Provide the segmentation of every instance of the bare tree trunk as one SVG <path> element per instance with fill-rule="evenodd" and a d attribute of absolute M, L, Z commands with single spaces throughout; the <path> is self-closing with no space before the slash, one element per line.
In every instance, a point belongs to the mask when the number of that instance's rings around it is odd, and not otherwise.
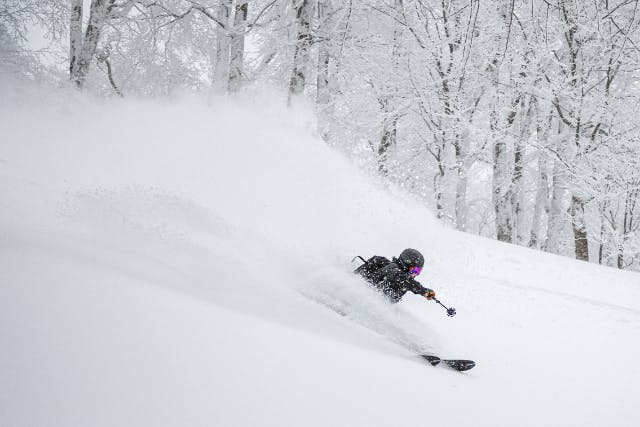
<path fill-rule="evenodd" d="M 551 187 L 551 203 L 547 229 L 548 230 L 547 251 L 558 254 L 560 253 L 560 246 L 566 221 L 568 191 L 569 185 L 567 165 L 566 166 L 569 148 L 567 142 L 563 136 L 563 125 L 561 121 L 558 121 L 557 135 L 555 135 L 555 145 L 552 149 L 555 153 L 555 158 L 553 168 Z"/>
<path fill-rule="evenodd" d="M 547 167 L 548 159 L 544 153 L 539 153 L 538 166 L 538 176 L 537 191 L 530 236 L 529 247 L 537 249 L 546 249 L 546 238 L 543 234 L 542 226 L 543 222 L 543 215 L 548 216 L 550 211 L 549 198 L 549 180 Z"/>
<path fill-rule="evenodd" d="M 213 82 L 214 91 L 222 94 L 227 92 L 229 80 L 230 56 L 230 36 L 229 32 L 232 3 L 232 0 L 220 0 L 218 7 L 217 18 L 218 24 L 217 29 L 216 52 Z"/>
<path fill-rule="evenodd" d="M 233 33 L 231 41 L 231 52 L 229 76 L 229 92 L 236 92 L 240 87 L 242 82 L 243 74 L 245 34 L 247 24 L 248 6 L 248 0 L 239 0 L 236 5 Z"/>
<path fill-rule="evenodd" d="M 436 206 L 436 215 L 438 219 L 442 220 L 444 217 L 444 203 L 443 184 L 445 173 L 444 159 L 442 158 L 443 154 L 443 150 L 439 149 L 437 153 L 438 170 L 434 178 L 434 190 Z"/>
<path fill-rule="evenodd" d="M 559 99 L 555 99 L 555 106 L 562 120 L 567 121 L 573 132 L 573 143 L 568 143 L 565 151 L 568 155 L 564 156 L 564 160 L 569 166 L 569 171 L 579 163 L 579 152 L 582 146 L 581 137 L 583 119 L 582 114 L 582 106 L 585 100 L 585 91 L 586 77 L 581 71 L 581 58 L 584 41 L 580 34 L 580 27 L 577 21 L 578 15 L 572 15 L 574 5 L 563 0 L 558 4 L 564 24 L 564 37 L 567 48 L 567 58 L 569 73 L 567 82 L 573 93 L 573 107 L 568 110 L 570 119 L 566 119 Z M 585 215 L 585 200 L 574 189 L 571 196 L 570 209 L 571 222 L 574 239 L 574 246 L 576 259 L 589 261 L 589 253 Z M 596 134 L 591 137 L 595 138 Z"/>
<path fill-rule="evenodd" d="M 584 211 L 585 205 L 584 201 L 574 195 L 572 197 L 570 210 L 575 244 L 575 251 L 576 259 L 587 261 L 589 261 L 589 252 L 585 219 L 585 215 Z"/>
<path fill-rule="evenodd" d="M 602 265 L 605 257 L 605 245 L 606 227 L 605 223 L 606 213 L 608 203 L 606 202 L 599 204 L 599 211 L 600 227 L 598 251 L 598 264 Z"/>
<path fill-rule="evenodd" d="M 520 245 L 527 245 L 524 227 L 526 214 L 523 208 L 524 198 L 524 185 L 523 181 L 524 171 L 526 145 L 530 135 L 529 134 L 534 118 L 535 102 L 535 97 L 529 97 L 529 106 L 525 105 L 527 97 L 521 97 L 521 102 L 520 109 L 527 112 L 520 118 L 518 137 L 515 142 L 514 163 L 512 179 L 511 199 L 512 215 L 514 222 L 514 229 L 513 242 Z"/>
<path fill-rule="evenodd" d="M 331 101 L 331 96 L 329 86 L 329 72 L 330 56 L 328 46 L 324 43 L 319 46 L 318 59 L 317 90 L 316 104 L 318 116 L 318 128 L 320 135 L 326 143 L 331 139 L 330 125 L 329 121 L 333 113 Z"/>
<path fill-rule="evenodd" d="M 499 131 L 499 110 L 500 104 L 499 102 L 494 106 L 494 110 L 491 114 L 491 129 L 493 134 L 497 136 L 496 142 L 494 143 L 492 188 L 493 192 L 493 202 L 495 214 L 496 234 L 497 239 L 501 241 L 510 242 L 514 242 L 514 207 L 512 206 L 513 198 L 514 177 L 510 170 L 510 158 L 506 141 L 508 132 Z M 518 106 L 520 102 L 520 95 L 513 102 L 505 125 L 507 130 L 511 129 L 518 113 Z"/>
<path fill-rule="evenodd" d="M 379 172 L 383 175 L 388 175 L 388 150 L 397 143 L 397 125 L 399 118 L 397 107 L 397 88 L 390 85 L 387 89 L 381 101 L 384 116 L 383 123 L 383 129 L 380 143 L 378 149 L 378 166 Z M 393 23 L 393 36 L 391 56 L 391 65 L 393 75 L 397 76 L 399 71 L 399 66 L 402 29 L 400 24 L 394 20 Z M 395 13 L 399 16 L 401 13 L 403 5 L 402 0 L 395 0 L 394 5 Z"/>
<path fill-rule="evenodd" d="M 388 175 L 388 150 L 397 143 L 397 121 L 398 119 L 395 115 L 390 118 L 385 118 L 381 140 L 378 149 L 378 170 L 381 175 L 386 176 Z"/>
<path fill-rule="evenodd" d="M 113 77 L 112 67 L 109 59 L 107 55 L 101 59 L 99 55 L 98 58 L 97 58 L 99 62 L 104 62 L 107 68 L 107 73 L 108 79 L 112 88 L 117 95 L 121 97 L 125 97 L 124 96 L 122 92 L 118 87 Z"/>
<path fill-rule="evenodd" d="M 71 6 L 70 23 L 70 41 L 69 64 L 70 79 L 77 85 L 78 81 L 76 76 L 77 72 L 77 66 L 82 44 L 82 30 L 83 8 L 83 0 L 72 0 Z"/>
<path fill-rule="evenodd" d="M 467 166 L 466 162 L 467 156 L 467 142 L 466 135 L 462 135 L 456 134 L 456 140 L 454 146 L 456 161 L 457 178 L 456 187 L 455 212 L 456 218 L 456 229 L 462 231 L 466 231 L 467 213 L 466 195 L 467 189 Z"/>
<path fill-rule="evenodd" d="M 76 66 L 76 72 L 74 76 L 74 81 L 79 88 L 83 87 L 85 80 L 96 52 L 97 45 L 100 39 L 102 28 L 108 16 L 108 12 L 115 2 L 115 0 L 92 0 L 90 10 L 90 15 L 84 38 L 79 56 L 74 63 Z"/>
<path fill-rule="evenodd" d="M 543 215 L 548 217 L 550 212 L 549 185 L 549 176 L 548 172 L 549 164 L 549 159 L 544 149 L 538 151 L 538 171 L 537 190 L 532 223 L 529 245 L 532 248 L 545 250 L 547 245 L 547 240 L 543 233 L 542 227 L 543 223 Z M 551 123 L 550 122 L 543 132 L 539 124 L 537 127 L 537 134 L 542 136 L 543 145 L 546 149 L 548 142 Z"/>
<path fill-rule="evenodd" d="M 292 73 L 289 85 L 289 103 L 290 105 L 293 97 L 303 94 L 308 77 L 310 58 L 309 52 L 312 44 L 311 25 L 313 14 L 315 0 L 299 0 L 296 9 L 297 35 L 297 41 L 295 47 Z"/>
<path fill-rule="evenodd" d="M 522 244 L 523 240 L 523 209 L 522 205 L 523 199 L 522 195 L 523 189 L 522 179 L 523 179 L 524 142 L 520 139 L 515 140 L 514 165 L 511 181 L 510 198 L 510 204 L 512 211 L 511 215 L 512 219 L 513 229 L 512 242 L 516 244 Z"/>
<path fill-rule="evenodd" d="M 511 243 L 513 227 L 511 216 L 510 197 L 504 187 L 508 187 L 505 168 L 507 153 L 506 143 L 501 138 L 494 144 L 493 163 L 493 178 L 492 182 L 493 188 L 493 204 L 495 213 L 496 235 L 498 240 Z"/>
<path fill-rule="evenodd" d="M 547 228 L 548 232 L 547 247 L 547 251 L 558 254 L 560 253 L 560 245 L 565 217 L 566 208 L 565 203 L 567 179 L 566 178 L 566 172 L 563 165 L 556 159 L 554 166 L 552 180 L 551 200 L 550 213 L 548 219 L 548 224 Z"/>
<path fill-rule="evenodd" d="M 513 196 L 513 173 L 508 143 L 512 128 L 518 114 L 522 94 L 516 90 L 512 93 L 505 88 L 511 86 L 511 82 L 505 85 L 499 85 L 505 78 L 504 73 L 500 71 L 507 56 L 507 49 L 501 46 L 507 45 L 511 31 L 512 17 L 513 11 L 507 2 L 498 2 L 496 11 L 501 20 L 500 25 L 502 31 L 496 36 L 497 48 L 495 56 L 490 65 L 489 69 L 498 85 L 493 110 L 490 115 L 490 130 L 494 139 L 492 189 L 492 199 L 495 216 L 496 239 L 506 242 L 513 242 L 514 238 Z M 502 117 L 505 101 L 510 101 L 510 105 L 504 126 Z"/>
<path fill-rule="evenodd" d="M 324 106 L 328 105 L 330 101 L 329 78 L 329 73 L 330 55 L 327 42 L 323 42 L 319 45 L 318 54 L 318 62 L 317 85 L 317 92 L 316 101 L 319 106 Z"/>
<path fill-rule="evenodd" d="M 318 55 L 317 88 L 316 100 L 317 104 L 323 106 L 328 104 L 330 99 L 329 86 L 330 41 L 331 35 L 331 23 L 334 21 L 329 18 L 332 11 L 332 7 L 331 0 L 320 0 L 318 4 L 318 16 L 319 28 Z"/>
<path fill-rule="evenodd" d="M 331 105 L 331 94 L 329 84 L 329 80 L 331 53 L 331 33 L 334 21 L 331 17 L 333 13 L 333 6 L 331 0 L 320 0 L 318 4 L 319 39 L 318 46 L 317 89 L 316 100 L 316 105 L 318 116 L 318 129 L 321 136 L 326 143 L 331 139 L 329 121 L 333 113 Z"/>
<path fill-rule="evenodd" d="M 640 197 L 640 180 L 636 179 L 632 181 L 631 190 L 627 189 L 627 194 L 625 198 L 625 210 L 623 218 L 622 237 L 617 259 L 617 265 L 619 269 L 623 269 L 626 267 L 625 262 L 625 253 L 626 243 L 630 237 L 636 234 L 640 228 L 640 223 L 637 218 L 638 211 L 637 210 Z"/>

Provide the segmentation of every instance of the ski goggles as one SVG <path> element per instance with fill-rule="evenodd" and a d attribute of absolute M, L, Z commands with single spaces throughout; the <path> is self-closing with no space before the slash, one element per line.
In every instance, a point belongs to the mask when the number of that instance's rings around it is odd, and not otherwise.
<path fill-rule="evenodd" d="M 410 267 L 408 274 L 412 275 L 416 275 L 416 276 L 420 274 L 422 270 L 422 267 Z"/>

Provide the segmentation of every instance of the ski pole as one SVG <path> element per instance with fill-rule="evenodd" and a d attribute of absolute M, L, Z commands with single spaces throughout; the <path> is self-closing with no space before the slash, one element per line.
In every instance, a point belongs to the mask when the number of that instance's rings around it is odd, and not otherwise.
<path fill-rule="evenodd" d="M 443 307 L 447 310 L 447 315 L 450 317 L 452 317 L 456 315 L 456 311 L 454 307 L 449 308 L 447 307 L 436 298 L 434 296 L 433 300 L 437 303 Z"/>
<path fill-rule="evenodd" d="M 358 258 L 364 262 L 362 263 L 365 263 L 366 265 L 367 261 L 363 258 L 361 257 L 363 256 L 355 256 L 351 261 L 352 263 Z"/>

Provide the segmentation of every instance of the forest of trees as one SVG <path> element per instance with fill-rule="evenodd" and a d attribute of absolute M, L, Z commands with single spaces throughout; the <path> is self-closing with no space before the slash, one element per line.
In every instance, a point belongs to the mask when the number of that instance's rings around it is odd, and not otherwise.
<path fill-rule="evenodd" d="M 318 136 L 365 168 L 400 186 L 430 207 L 447 227 L 622 269 L 640 270 L 640 132 L 637 115 L 640 110 L 640 18 L 638 0 L 122 0 L 3 0 L 0 4 L 0 71 L 108 96 L 170 97 L 187 92 L 205 93 L 222 99 L 258 86 L 276 87 L 294 109 L 301 101 L 315 106 Z"/>

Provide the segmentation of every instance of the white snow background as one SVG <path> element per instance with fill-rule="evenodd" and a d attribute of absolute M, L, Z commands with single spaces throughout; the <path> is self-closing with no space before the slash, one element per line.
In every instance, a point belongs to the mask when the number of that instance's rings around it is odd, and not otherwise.
<path fill-rule="evenodd" d="M 444 229 L 417 201 L 368 177 L 314 135 L 312 115 L 287 109 L 269 94 L 236 100 L 101 101 L 44 88 L 23 88 L 4 78 L 0 90 L 0 426 L 640 426 L 640 276 Z M 409 293 L 400 304 L 390 306 L 351 273 L 353 256 L 396 255 L 407 246 L 422 250 L 428 263 L 419 279 L 459 313 L 450 319 L 442 307 Z M 478 366 L 465 374 L 429 365 L 412 355 L 411 348 L 444 356 L 475 359 Z"/>

